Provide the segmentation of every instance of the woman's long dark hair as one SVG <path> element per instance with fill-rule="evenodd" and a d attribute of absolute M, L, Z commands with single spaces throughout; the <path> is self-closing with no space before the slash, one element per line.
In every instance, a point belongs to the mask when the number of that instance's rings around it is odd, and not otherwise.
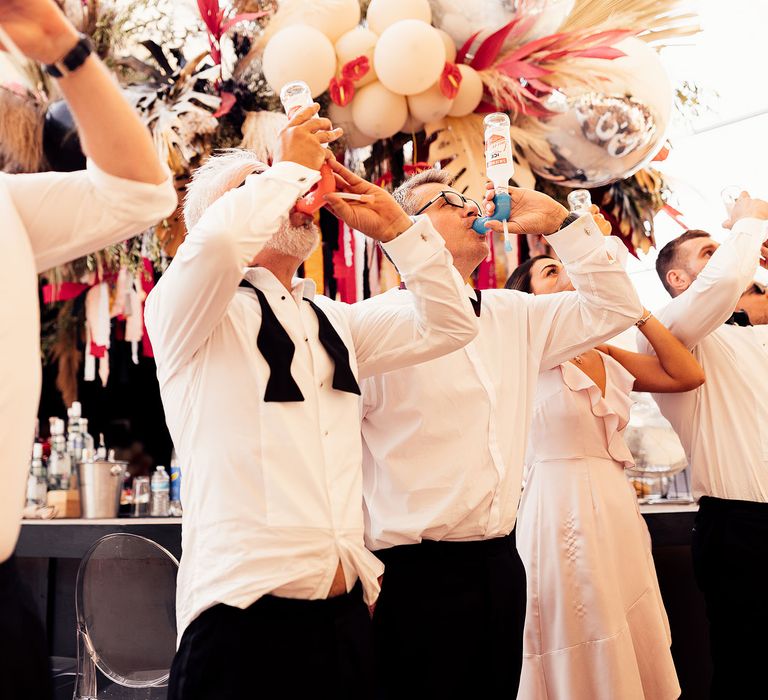
<path fill-rule="evenodd" d="M 512 273 L 505 284 L 505 289 L 515 290 L 530 293 L 532 292 L 531 279 L 531 272 L 533 264 L 539 260 L 552 258 L 547 255 L 538 255 L 527 260 L 518 266 Z"/>

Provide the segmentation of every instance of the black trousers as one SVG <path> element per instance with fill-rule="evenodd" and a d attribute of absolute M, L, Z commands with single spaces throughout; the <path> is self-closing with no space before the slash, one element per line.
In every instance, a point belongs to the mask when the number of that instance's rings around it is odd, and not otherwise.
<path fill-rule="evenodd" d="M 359 582 L 350 593 L 329 599 L 308 601 L 264 596 L 245 609 L 219 604 L 203 612 L 185 630 L 171 668 L 168 700 L 243 700 L 247 698 L 370 698 L 374 697 L 373 652 L 371 624 L 368 608 L 362 597 L 362 588 Z"/>
<path fill-rule="evenodd" d="M 768 656 L 768 504 L 752 502 L 702 497 L 693 532 L 692 551 L 695 574 L 699 586 L 704 594 L 709 625 L 714 673 L 711 692 L 711 698 L 768 698 L 768 681 L 765 675 Z"/>
<path fill-rule="evenodd" d="M 489 540 L 469 542 L 446 542 L 424 541 L 418 544 L 400 546 L 374 552 L 385 564 L 382 589 L 373 617 L 377 662 L 377 683 L 380 693 L 387 698 L 471 698 L 496 697 L 515 698 L 520 679 L 526 599 L 526 581 L 524 567 L 516 549 L 514 531 L 509 536 Z"/>
<path fill-rule="evenodd" d="M 45 634 L 31 596 L 18 575 L 14 557 L 0 564 L 0 700 L 50 700 L 52 696 L 52 685 Z"/>

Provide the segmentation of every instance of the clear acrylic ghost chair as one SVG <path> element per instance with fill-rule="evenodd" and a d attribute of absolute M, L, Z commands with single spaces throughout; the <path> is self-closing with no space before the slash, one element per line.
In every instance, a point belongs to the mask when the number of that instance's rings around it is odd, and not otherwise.
<path fill-rule="evenodd" d="M 82 560 L 78 570 L 76 588 L 76 604 L 78 648 L 77 673 L 74 700 L 93 700 L 104 698 L 165 698 L 165 691 L 151 691 L 167 686 L 170 667 L 176 648 L 175 592 L 178 561 L 166 550 L 155 542 L 137 535 L 119 533 L 105 536 L 96 542 Z"/>

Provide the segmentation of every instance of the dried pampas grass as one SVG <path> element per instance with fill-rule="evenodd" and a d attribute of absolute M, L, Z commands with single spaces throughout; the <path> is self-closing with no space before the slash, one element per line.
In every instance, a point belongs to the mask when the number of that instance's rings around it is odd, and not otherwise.
<path fill-rule="evenodd" d="M 44 108 L 32 95 L 17 92 L 11 89 L 0 86 L 0 169 L 5 172 L 14 173 L 26 173 L 37 172 L 43 169 L 43 154 L 42 139 Z"/>
<path fill-rule="evenodd" d="M 289 121 L 282 112 L 260 111 L 248 112 L 242 128 L 243 137 L 240 147 L 254 152 L 259 160 L 265 163 L 271 163 L 279 134 Z"/>

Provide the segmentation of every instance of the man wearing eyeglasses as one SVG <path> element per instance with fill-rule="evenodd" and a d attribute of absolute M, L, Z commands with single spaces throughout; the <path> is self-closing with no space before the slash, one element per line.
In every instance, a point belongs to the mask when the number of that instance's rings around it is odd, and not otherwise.
<path fill-rule="evenodd" d="M 480 332 L 464 349 L 417 366 L 372 377 L 363 381 L 364 493 L 366 509 L 366 543 L 385 564 L 381 593 L 374 614 L 379 685 L 387 697 L 514 697 L 519 683 L 526 600 L 526 575 L 515 546 L 514 527 L 521 489 L 525 447 L 538 372 L 562 363 L 626 329 L 641 317 L 643 308 L 618 256 L 617 240 L 605 238 L 589 214 L 578 218 L 543 193 L 513 188 L 509 232 L 543 234 L 562 260 L 577 291 L 538 296 L 503 290 L 466 290 L 479 318 Z M 489 237 L 477 234 L 471 227 L 481 208 L 448 186 L 452 176 L 444 171 L 430 170 L 410 178 L 394 195 L 408 215 L 425 214 L 445 240 L 459 274 L 466 280 L 489 252 Z M 414 302 L 407 290 L 392 290 L 365 303 L 405 306 Z M 501 232 L 500 222 L 491 222 L 489 228 Z"/>

